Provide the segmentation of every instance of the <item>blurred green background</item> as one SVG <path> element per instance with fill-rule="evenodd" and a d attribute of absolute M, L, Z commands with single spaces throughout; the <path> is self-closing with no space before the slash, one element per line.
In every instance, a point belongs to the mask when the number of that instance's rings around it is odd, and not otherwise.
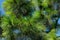
<path fill-rule="evenodd" d="M 0 40 L 60 40 L 60 6 L 59 3 L 60 5 L 60 0 L 0 0 Z"/>

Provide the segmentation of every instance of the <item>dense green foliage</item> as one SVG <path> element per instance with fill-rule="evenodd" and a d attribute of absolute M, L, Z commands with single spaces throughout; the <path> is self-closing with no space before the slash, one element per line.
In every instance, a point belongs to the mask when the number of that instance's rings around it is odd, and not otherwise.
<path fill-rule="evenodd" d="M 60 3 L 58 0 L 5 0 L 5 2 L 3 4 L 4 9 L 6 12 L 5 11 L 6 14 L 2 17 L 0 21 L 1 23 L 1 25 L 0 25 L 3 31 L 2 30 L 2 35 L 0 35 L 4 38 L 6 38 L 6 40 L 59 40 L 56 36 L 56 29 L 58 18 L 60 18 L 59 12 L 59 8 L 58 7 L 60 6 L 59 4 L 57 8 L 57 6 L 55 7 L 54 5 L 58 3 Z M 46 31 L 47 27 L 49 30 L 50 31 Z"/>

